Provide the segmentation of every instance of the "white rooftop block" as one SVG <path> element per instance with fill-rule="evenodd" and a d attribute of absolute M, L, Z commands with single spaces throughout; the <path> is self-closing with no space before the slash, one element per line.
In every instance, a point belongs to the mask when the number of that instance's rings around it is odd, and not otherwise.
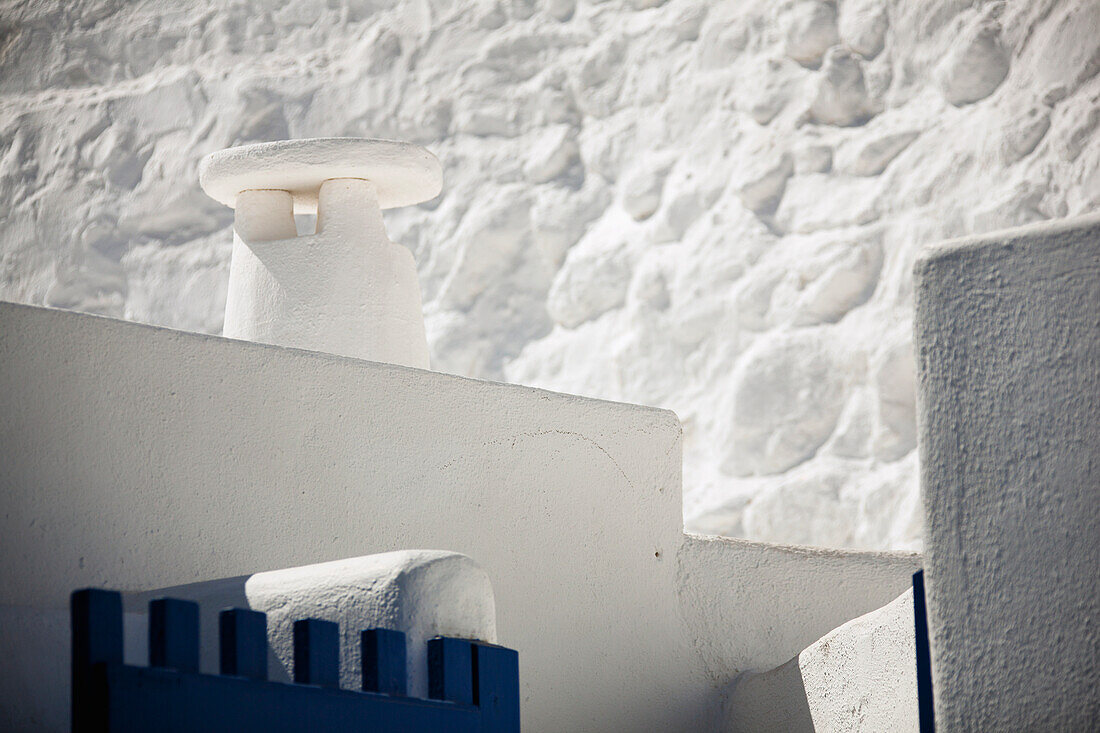
<path fill-rule="evenodd" d="M 1100 216 L 993 233 L 930 247 L 916 265 L 916 343 L 919 357 L 921 470 L 926 522 L 926 573 L 936 725 L 941 730 L 1096 730 L 1100 723 Z"/>

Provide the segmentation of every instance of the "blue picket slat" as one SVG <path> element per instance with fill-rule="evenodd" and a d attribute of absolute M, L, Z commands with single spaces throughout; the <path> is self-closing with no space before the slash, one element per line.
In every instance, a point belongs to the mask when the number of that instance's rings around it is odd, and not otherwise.
<path fill-rule="evenodd" d="M 294 666 L 294 679 L 295 683 L 339 688 L 339 651 L 340 641 L 338 624 L 320 619 L 304 619 L 296 621 L 293 626 Z"/>
<path fill-rule="evenodd" d="M 149 603 L 149 666 L 169 668 L 185 672 L 199 672 L 199 606 L 195 602 L 169 598 L 155 599 Z"/>
<path fill-rule="evenodd" d="M 407 666 L 406 635 L 402 632 L 394 630 L 375 628 L 362 631 L 360 637 L 362 668 L 362 687 L 364 691 L 400 696 L 407 695 Z"/>
<path fill-rule="evenodd" d="M 74 733 L 97 730 L 100 721 L 104 719 L 104 691 L 92 672 L 93 666 L 106 663 L 121 664 L 123 660 L 123 630 L 121 593 L 97 589 L 84 589 L 72 593 L 70 603 L 71 629 L 72 633 L 71 672 L 72 729 Z"/>
<path fill-rule="evenodd" d="M 472 648 L 474 703 L 480 708 L 483 733 L 517 733 L 520 729 L 520 698 L 518 653 L 511 649 L 481 642 L 473 642 Z"/>
<path fill-rule="evenodd" d="M 231 675 L 263 680 L 267 679 L 267 653 L 266 614 L 245 609 L 228 609 L 222 611 L 219 616 L 220 648 L 220 670 L 223 675 Z"/>
<path fill-rule="evenodd" d="M 437 637 L 428 641 L 429 698 L 467 704 L 473 704 L 473 668 L 471 642 L 467 640 L 444 637 Z"/>

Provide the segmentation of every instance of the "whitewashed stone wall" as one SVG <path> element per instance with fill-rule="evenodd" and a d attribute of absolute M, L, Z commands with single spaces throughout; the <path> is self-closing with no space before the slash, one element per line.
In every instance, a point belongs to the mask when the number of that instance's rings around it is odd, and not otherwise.
<path fill-rule="evenodd" d="M 17 2 L 0 4 L 0 296 L 214 333 L 222 327 L 232 214 L 200 194 L 195 168 L 202 154 L 244 141 L 324 135 L 370 135 L 414 140 L 430 146 L 445 163 L 445 194 L 433 203 L 388 217 L 391 237 L 416 251 L 434 362 L 442 370 L 675 409 L 685 426 L 685 515 L 694 529 L 769 540 L 867 548 L 915 548 L 921 535 L 916 473 L 910 271 L 918 246 L 951 237 L 1090 211 L 1100 200 L 1100 6 L 1088 0 L 1007 3 L 948 0 L 802 0 L 701 3 L 694 0 L 338 0 Z"/>

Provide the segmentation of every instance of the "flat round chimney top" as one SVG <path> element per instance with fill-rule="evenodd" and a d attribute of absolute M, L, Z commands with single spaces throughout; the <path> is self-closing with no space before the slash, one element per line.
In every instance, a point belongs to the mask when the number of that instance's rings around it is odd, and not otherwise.
<path fill-rule="evenodd" d="M 434 198 L 442 189 L 442 170 L 438 159 L 423 146 L 397 141 L 346 137 L 287 140 L 259 143 L 226 149 L 205 156 L 199 167 L 200 186 L 210 197 L 233 208 L 240 191 L 272 189 L 288 191 L 293 195 L 295 213 L 316 213 L 318 191 L 324 181 L 336 178 L 353 178 L 369 180 L 376 186 L 379 204 L 382 209 L 411 205 Z"/>

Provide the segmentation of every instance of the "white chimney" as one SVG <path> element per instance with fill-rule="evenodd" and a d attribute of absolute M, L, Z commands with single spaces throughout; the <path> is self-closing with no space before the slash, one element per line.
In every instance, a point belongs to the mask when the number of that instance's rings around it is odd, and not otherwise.
<path fill-rule="evenodd" d="M 386 238 L 381 209 L 415 204 L 436 197 L 442 188 L 442 171 L 437 157 L 422 147 L 403 142 L 354 138 L 326 138 L 269 142 L 227 149 L 206 156 L 200 166 L 200 185 L 214 199 L 235 209 L 234 239 L 223 335 L 230 337 L 428 369 L 429 359 L 417 272 L 412 252 Z M 298 236 L 293 214 L 317 213 L 317 233 Z"/>

